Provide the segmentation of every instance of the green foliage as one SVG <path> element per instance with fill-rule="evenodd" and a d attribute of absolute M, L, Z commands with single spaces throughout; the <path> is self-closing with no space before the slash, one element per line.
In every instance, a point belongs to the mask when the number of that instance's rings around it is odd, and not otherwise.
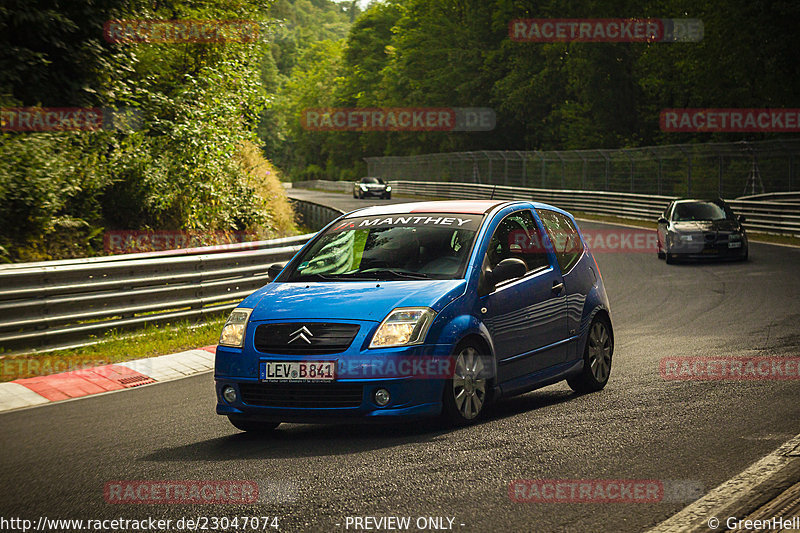
<path fill-rule="evenodd" d="M 335 3 L 329 0 L 275 0 L 269 13 L 277 22 L 270 28 L 269 53 L 264 56 L 261 68 L 263 86 L 270 94 L 261 113 L 257 132 L 266 154 L 281 167 L 294 169 L 298 176 L 317 177 L 322 176 L 314 167 L 314 159 L 321 156 L 319 144 L 310 139 L 299 140 L 303 133 L 299 126 L 299 110 L 302 102 L 314 107 L 323 106 L 325 101 L 333 102 L 326 94 L 333 90 L 334 78 L 340 69 L 342 46 L 339 42 L 347 35 L 352 22 L 360 12 L 356 2 Z M 319 72 L 311 75 L 316 68 Z"/>
<path fill-rule="evenodd" d="M 13 260 L 31 260 L 92 254 L 101 251 L 103 229 L 164 229 L 273 231 L 270 207 L 259 198 L 259 189 L 236 156 L 243 142 L 255 140 L 259 115 L 267 102 L 263 69 L 272 59 L 265 43 L 110 44 L 102 39 L 103 22 L 112 19 L 248 20 L 267 25 L 269 3 L 252 0 L 170 0 L 157 3 L 141 0 L 87 0 L 65 3 L 57 12 L 47 8 L 45 1 L 13 1 L 11 6 L 0 8 L 3 50 L 0 54 L 0 65 L 7 66 L 0 79 L 0 106 L 88 107 L 131 108 L 141 117 L 139 128 L 101 132 L 0 133 L 0 245 Z M 285 197 L 276 197 L 273 202 L 286 202 Z"/>
<path fill-rule="evenodd" d="M 324 58 L 301 55 L 276 103 L 292 120 L 286 120 L 286 140 L 272 156 L 281 161 L 294 178 L 321 174 L 330 179 L 356 176 L 364 170 L 363 157 L 487 149 L 522 150 L 632 147 L 653 144 L 770 138 L 775 134 L 665 133 L 659 130 L 659 111 L 671 107 L 800 107 L 800 65 L 791 51 L 797 47 L 792 23 L 800 17 L 800 4 L 788 2 L 765 4 L 736 0 L 721 7 L 718 3 L 663 0 L 644 2 L 583 0 L 566 4 L 556 0 L 389 0 L 372 5 L 354 21 L 338 59 L 328 53 Z M 310 132 L 296 128 L 296 113 L 303 107 L 429 106 L 490 107 L 497 112 L 497 128 L 489 133 L 339 132 Z M 594 18 L 699 18 L 704 22 L 705 36 L 700 43 L 522 43 L 509 40 L 508 23 L 515 18 Z"/>

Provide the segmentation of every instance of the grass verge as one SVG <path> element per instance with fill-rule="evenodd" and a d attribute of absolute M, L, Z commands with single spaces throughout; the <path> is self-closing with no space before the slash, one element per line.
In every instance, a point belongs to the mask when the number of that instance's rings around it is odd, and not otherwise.
<path fill-rule="evenodd" d="M 0 382 L 5 382 L 20 378 L 33 377 L 88 368 L 108 364 L 184 351 L 216 344 L 226 317 L 221 315 L 199 325 L 188 321 L 148 326 L 133 333 L 109 331 L 95 344 L 73 349 L 59 350 L 11 356 L 0 356 Z"/>

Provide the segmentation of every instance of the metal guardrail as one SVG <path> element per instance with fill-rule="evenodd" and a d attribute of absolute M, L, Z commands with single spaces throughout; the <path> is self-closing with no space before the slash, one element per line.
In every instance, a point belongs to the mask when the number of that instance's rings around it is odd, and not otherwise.
<path fill-rule="evenodd" d="M 613 192 L 572 190 L 566 191 L 476 184 L 410 181 L 399 180 L 391 182 L 396 194 L 437 198 L 470 199 L 535 200 L 551 204 L 569 211 L 580 211 L 594 214 L 618 216 L 650 220 L 654 221 L 674 197 Z M 734 211 L 746 217 L 746 228 L 758 231 L 787 234 L 800 234 L 800 204 L 787 202 L 739 199 L 728 201 Z"/>
<path fill-rule="evenodd" d="M 800 203 L 800 191 L 795 192 L 786 192 L 766 193 L 748 196 L 743 196 L 736 199 L 740 200 L 747 200 L 770 201 L 796 203 Z"/>
<path fill-rule="evenodd" d="M 59 267 L 78 264 L 92 264 L 143 259 L 150 259 L 158 257 L 172 257 L 220 253 L 273 248 L 296 245 L 307 241 L 311 234 L 279 238 L 269 240 L 244 242 L 198 247 L 166 250 L 149 252 L 121 254 L 81 258 L 35 262 L 0 264 L 0 273 L 10 270 L 29 269 L 37 267 Z"/>
<path fill-rule="evenodd" d="M 288 238 L 186 249 L 0 266 L 0 354 L 87 345 L 110 330 L 132 329 L 146 325 L 201 318 L 227 312 L 252 292 L 269 282 L 268 269 L 272 264 L 289 260 L 314 234 L 307 234 Z M 336 209 L 316 203 L 296 200 L 292 202 L 301 224 L 306 228 L 317 230 L 343 213 Z"/>
<path fill-rule="evenodd" d="M 353 189 L 354 181 L 342 181 L 320 180 L 308 180 L 304 181 L 293 182 L 291 185 L 295 188 L 308 189 L 316 189 L 334 192 L 350 193 Z"/>
<path fill-rule="evenodd" d="M 289 198 L 296 213 L 298 222 L 302 227 L 316 231 L 324 227 L 327 223 L 341 215 L 343 211 L 327 206 L 313 202 Z"/>
<path fill-rule="evenodd" d="M 0 269 L 0 350 L 4 354 L 90 344 L 107 331 L 131 329 L 146 325 L 201 318 L 227 312 L 246 296 L 269 281 L 267 270 L 270 265 L 290 259 L 312 235 L 308 234 L 284 239 L 182 250 L 37 263 L 3 265 Z M 458 183 L 402 181 L 391 182 L 398 194 L 432 198 L 534 200 L 550 203 L 568 210 L 654 220 L 673 197 L 591 191 L 569 191 Z M 790 198 L 785 201 L 749 199 L 730 200 L 733 209 L 746 216 L 748 229 L 786 233 L 800 233 L 800 206 Z M 304 226 L 317 229 L 341 214 L 339 210 L 316 203 L 295 200 L 295 205 Z"/>
<path fill-rule="evenodd" d="M 120 330 L 187 319 L 195 319 L 228 311 L 246 296 L 269 281 L 267 270 L 271 264 L 290 259 L 311 235 L 297 237 L 295 245 L 249 250 L 170 257 L 156 257 L 50 266 L 20 267 L 0 270 L 0 346 L 4 353 L 83 345 L 110 330 Z"/>

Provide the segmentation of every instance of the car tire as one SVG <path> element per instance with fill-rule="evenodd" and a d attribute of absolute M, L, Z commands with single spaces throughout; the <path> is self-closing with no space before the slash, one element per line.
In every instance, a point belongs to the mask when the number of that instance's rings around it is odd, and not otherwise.
<path fill-rule="evenodd" d="M 269 434 L 279 426 L 281 422 L 267 422 L 248 420 L 246 419 L 229 416 L 228 419 L 233 426 L 242 431 L 253 434 Z"/>
<path fill-rule="evenodd" d="M 664 260 L 666 257 L 666 253 L 660 250 L 657 252 L 657 256 L 659 260 Z"/>
<path fill-rule="evenodd" d="M 489 399 L 492 382 L 491 378 L 492 370 L 485 365 L 488 358 L 482 354 L 484 350 L 476 343 L 467 341 L 458 345 L 454 352 L 451 360 L 453 364 L 452 376 L 445 381 L 443 396 L 443 408 L 442 415 L 445 421 L 452 425 L 461 426 L 475 423 L 484 415 Z"/>
<path fill-rule="evenodd" d="M 598 317 L 594 319 L 590 325 L 583 357 L 583 367 L 580 374 L 567 379 L 568 384 L 575 392 L 586 393 L 598 391 L 604 388 L 610 376 L 613 354 L 613 334 L 607 319 Z"/>
<path fill-rule="evenodd" d="M 665 258 L 666 264 L 673 265 L 671 264 L 675 264 L 675 260 L 674 255 L 668 252 L 665 253 Z"/>
<path fill-rule="evenodd" d="M 358 198 L 358 196 L 356 192 L 354 190 L 353 194 L 353 198 L 356 199 Z"/>
<path fill-rule="evenodd" d="M 390 200 L 391 198 L 391 193 L 389 193 L 385 195 L 385 199 Z"/>

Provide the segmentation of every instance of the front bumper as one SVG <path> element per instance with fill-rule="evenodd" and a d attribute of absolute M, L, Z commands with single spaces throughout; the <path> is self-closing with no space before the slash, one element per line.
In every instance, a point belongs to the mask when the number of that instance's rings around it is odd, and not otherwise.
<path fill-rule="evenodd" d="M 692 242 L 672 242 L 667 251 L 675 259 L 709 260 L 718 259 L 739 259 L 746 255 L 748 247 L 748 243 L 746 239 L 735 241 L 729 241 L 727 238 L 707 239 L 702 236 Z M 738 246 L 730 247 L 731 242 L 738 243 Z"/>
<path fill-rule="evenodd" d="M 261 421 L 312 423 L 329 423 L 343 421 L 376 421 L 399 418 L 415 418 L 435 416 L 441 412 L 442 393 L 448 370 L 452 347 L 447 345 L 423 345 L 413 347 L 316 356 L 296 356 L 244 353 L 240 350 L 221 347 L 217 349 L 215 378 L 218 414 Z M 258 374 L 261 363 L 272 361 L 304 361 L 337 361 L 337 379 L 332 382 L 261 382 Z M 374 399 L 375 392 L 382 388 L 390 392 L 390 402 L 384 406 L 379 406 Z M 237 401 L 230 403 L 222 397 L 222 388 L 232 385 L 237 393 Z"/>
<path fill-rule="evenodd" d="M 381 197 L 389 195 L 391 191 L 387 191 L 382 189 L 369 189 L 365 191 L 361 190 L 358 191 L 361 196 L 366 197 L 372 196 L 375 197 Z"/>

